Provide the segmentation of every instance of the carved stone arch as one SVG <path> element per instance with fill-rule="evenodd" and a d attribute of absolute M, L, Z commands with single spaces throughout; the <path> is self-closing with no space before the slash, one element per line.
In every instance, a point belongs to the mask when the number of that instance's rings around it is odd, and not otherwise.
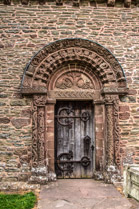
<path fill-rule="evenodd" d="M 33 95 L 32 128 L 32 174 L 31 181 L 45 182 L 49 180 L 48 175 L 50 178 L 50 173 L 54 172 L 54 108 L 57 99 L 67 100 L 65 99 L 92 100 L 95 108 L 95 122 L 96 128 L 95 133 L 96 139 L 96 151 L 95 170 L 103 172 L 108 166 L 115 166 L 120 167 L 119 136 L 118 114 L 119 102 L 119 95 L 123 95 L 127 93 L 127 88 L 126 79 L 122 68 L 116 58 L 104 47 L 94 42 L 83 39 L 64 39 L 49 44 L 37 53 L 30 61 L 25 70 L 22 81 L 21 89 L 21 93 L 27 95 Z M 53 142 L 53 151 L 49 152 L 50 148 L 49 146 L 50 142 Z M 101 119 L 101 124 L 103 127 L 103 131 L 98 132 L 100 125 L 100 117 Z M 47 126 L 47 122 L 52 125 Z M 52 141 L 47 140 L 48 138 Z"/>
<path fill-rule="evenodd" d="M 27 66 L 25 70 L 24 75 L 22 80 L 22 84 L 21 88 L 23 93 L 27 92 L 28 93 L 34 91 L 38 91 L 43 93 L 44 87 L 46 87 L 49 79 L 52 73 L 58 68 L 62 66 L 66 63 L 74 61 L 83 63 L 91 68 L 93 72 L 95 72 L 99 77 L 104 86 L 108 86 L 112 84 L 118 88 L 122 88 L 126 87 L 126 81 L 124 73 L 122 68 L 119 63 L 116 59 L 107 49 L 96 43 L 88 40 L 80 39 L 63 39 L 65 40 L 60 40 L 52 43 L 46 46 L 35 55 Z M 45 91 L 46 93 L 46 88 Z"/>

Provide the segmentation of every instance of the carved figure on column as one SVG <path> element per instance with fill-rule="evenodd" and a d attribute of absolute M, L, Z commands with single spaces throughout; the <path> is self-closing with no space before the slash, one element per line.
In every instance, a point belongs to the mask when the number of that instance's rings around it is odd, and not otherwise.
<path fill-rule="evenodd" d="M 46 95 L 34 95 L 34 105 L 37 106 L 45 106 L 46 102 Z"/>

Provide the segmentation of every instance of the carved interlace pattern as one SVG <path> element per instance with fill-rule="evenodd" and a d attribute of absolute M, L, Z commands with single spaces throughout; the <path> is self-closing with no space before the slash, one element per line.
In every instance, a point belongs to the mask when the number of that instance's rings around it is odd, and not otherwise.
<path fill-rule="evenodd" d="M 56 99 L 61 98 L 59 99 L 64 98 L 62 99 L 67 98 L 71 98 L 69 99 L 73 98 L 77 99 L 77 98 L 81 99 L 79 98 L 92 99 L 94 98 L 94 93 L 93 91 L 89 92 L 91 91 L 50 91 L 52 92 L 48 92 L 48 95 L 53 98 L 58 98 Z"/>

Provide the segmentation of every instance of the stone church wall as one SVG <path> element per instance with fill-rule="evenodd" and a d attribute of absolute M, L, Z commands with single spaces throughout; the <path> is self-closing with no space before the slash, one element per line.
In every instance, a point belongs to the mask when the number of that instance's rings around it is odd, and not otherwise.
<path fill-rule="evenodd" d="M 18 4 L 8 6 L 1 4 L 0 7 L 0 47 L 1 51 L 0 70 L 0 174 L 0 181 L 27 181 L 30 175 L 30 161 L 31 157 L 32 133 L 31 109 L 32 101 L 31 97 L 21 97 L 20 90 L 21 80 L 26 66 L 34 55 L 43 47 L 51 42 L 61 39 L 68 38 L 82 38 L 94 41 L 102 45 L 112 52 L 114 56 L 118 59 L 125 73 L 129 90 L 129 94 L 120 98 L 119 117 L 120 131 L 121 135 L 120 142 L 121 168 L 126 163 L 135 163 L 139 164 L 139 81 L 139 20 L 139 9 L 133 5 L 131 8 L 126 8 L 117 6 L 112 8 L 101 4 L 96 7 L 93 6 L 83 5 L 76 7 L 64 2 L 63 6 L 56 6 L 55 2 L 47 2 L 43 6 L 33 3 L 27 6 Z"/>

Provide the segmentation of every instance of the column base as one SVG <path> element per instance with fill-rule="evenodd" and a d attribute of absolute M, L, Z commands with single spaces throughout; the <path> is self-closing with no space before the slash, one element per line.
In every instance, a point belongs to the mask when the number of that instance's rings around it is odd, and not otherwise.
<path fill-rule="evenodd" d="M 102 180 L 106 183 L 112 183 L 112 184 L 123 181 L 123 179 L 119 170 L 117 167 L 118 166 L 112 165 L 108 165 L 110 166 L 107 166 L 105 170 L 101 171 L 95 171 L 93 175 L 94 179 L 97 180 Z"/>
<path fill-rule="evenodd" d="M 31 171 L 31 176 L 29 180 L 29 183 L 38 184 L 47 184 L 47 182 L 52 181 L 56 181 L 56 174 L 53 172 L 48 172 L 48 170 L 46 166 L 38 166 L 40 167 L 32 168 Z"/>

